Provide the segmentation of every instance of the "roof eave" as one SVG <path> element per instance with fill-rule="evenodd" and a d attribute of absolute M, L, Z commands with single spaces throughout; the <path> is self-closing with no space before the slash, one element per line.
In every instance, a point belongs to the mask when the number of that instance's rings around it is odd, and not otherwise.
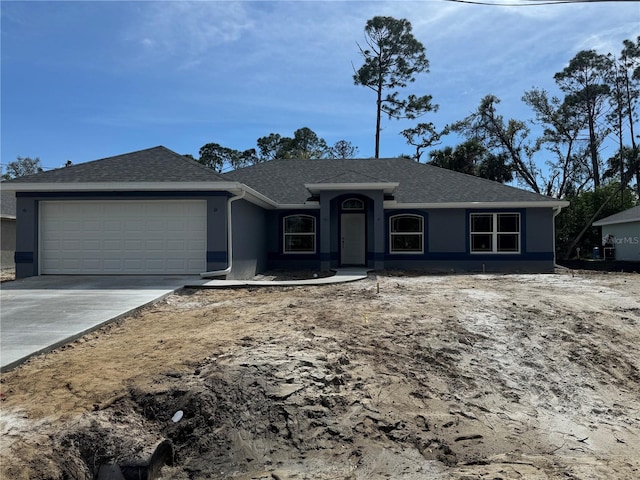
<path fill-rule="evenodd" d="M 622 224 L 638 222 L 640 222 L 640 218 L 636 219 L 625 219 L 609 221 L 603 221 L 603 220 L 595 222 L 591 225 L 596 227 L 600 226 L 604 226 Z"/>
<path fill-rule="evenodd" d="M 406 203 L 389 200 L 384 202 L 384 209 L 466 209 L 470 208 L 483 209 L 508 208 L 561 208 L 568 207 L 570 203 L 568 201 L 560 200 L 524 201 L 502 201 L 458 202 L 416 203 Z"/>
<path fill-rule="evenodd" d="M 351 191 L 358 190 L 382 190 L 387 194 L 391 194 L 396 190 L 399 185 L 399 182 L 374 182 L 370 183 L 308 183 L 303 185 L 313 194 L 317 194 L 323 191 L 332 191 L 347 190 Z"/>
<path fill-rule="evenodd" d="M 176 191 L 189 192 L 193 191 L 216 192 L 228 192 L 236 195 L 243 191 L 247 193 L 247 200 L 261 207 L 273 209 L 277 207 L 277 203 L 251 188 L 239 182 L 230 182 L 226 181 L 214 182 L 207 182 L 123 182 L 119 183 L 107 182 L 50 183 L 21 183 L 3 184 L 2 190 L 17 192 L 109 192 L 147 191 L 160 192 Z"/>
<path fill-rule="evenodd" d="M 241 185 L 237 182 L 209 181 L 201 182 L 63 182 L 34 183 L 20 182 L 3 184 L 1 190 L 17 192 L 80 192 L 103 191 L 228 191 L 241 189 Z"/>

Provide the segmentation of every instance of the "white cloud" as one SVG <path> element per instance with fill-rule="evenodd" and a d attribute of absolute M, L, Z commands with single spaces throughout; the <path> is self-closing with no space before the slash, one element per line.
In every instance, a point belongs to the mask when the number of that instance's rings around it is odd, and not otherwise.
<path fill-rule="evenodd" d="M 174 68 L 180 69 L 191 68 L 200 64 L 203 58 L 210 52 L 236 42 L 248 31 L 253 28 L 253 22 L 247 11 L 247 5 L 241 2 L 157 2 L 140 3 L 135 18 L 130 19 L 129 25 L 121 36 L 123 43 L 134 47 L 135 63 L 139 65 L 159 65 L 171 63 Z"/>

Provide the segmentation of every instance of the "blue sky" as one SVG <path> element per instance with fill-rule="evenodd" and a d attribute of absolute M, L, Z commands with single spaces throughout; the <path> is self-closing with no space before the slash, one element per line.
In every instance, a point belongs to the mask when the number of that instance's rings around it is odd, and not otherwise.
<path fill-rule="evenodd" d="M 526 90 L 537 86 L 556 92 L 553 78 L 579 50 L 595 49 L 600 53 L 620 53 L 623 39 L 634 39 L 640 32 L 640 2 L 605 2 L 522 7 L 468 5 L 441 0 L 372 2 L 354 1 L 167 2 L 163 1 L 21 2 L 1 1 L 1 161 L 4 166 L 18 156 L 39 157 L 45 169 L 61 167 L 67 160 L 78 163 L 159 145 L 197 157 L 201 146 L 212 141 L 239 150 L 256 147 L 255 140 L 272 132 L 291 137 L 297 128 L 309 127 L 331 144 L 344 138 L 358 147 L 361 158 L 374 155 L 375 102 L 373 91 L 352 83 L 353 68 L 362 65 L 355 42 L 362 42 L 365 22 L 377 14 L 409 19 L 415 35 L 425 46 L 431 66 L 429 74 L 421 75 L 406 93 L 432 94 L 440 110 L 423 118 L 441 127 L 473 112 L 486 94 L 499 96 L 502 115 L 523 120 L 533 117 L 520 99 Z M 387 157 L 414 153 L 398 132 L 416 123 L 384 120 L 380 156 Z M 445 143 L 456 145 L 458 139 L 448 139 Z"/>

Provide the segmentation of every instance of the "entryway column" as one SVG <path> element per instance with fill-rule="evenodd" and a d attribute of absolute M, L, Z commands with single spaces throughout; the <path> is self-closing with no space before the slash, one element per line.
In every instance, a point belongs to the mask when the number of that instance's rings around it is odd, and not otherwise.
<path fill-rule="evenodd" d="M 326 192 L 321 192 L 320 209 L 320 237 L 319 241 L 320 255 L 320 267 L 321 271 L 328 271 L 331 267 L 331 203 L 329 198 L 327 198 Z"/>
<path fill-rule="evenodd" d="M 385 224 L 384 205 L 384 192 L 376 192 L 372 197 L 374 200 L 373 216 L 372 220 L 374 232 L 374 261 L 373 268 L 376 270 L 384 270 L 384 264 L 385 244 L 387 228 Z"/>

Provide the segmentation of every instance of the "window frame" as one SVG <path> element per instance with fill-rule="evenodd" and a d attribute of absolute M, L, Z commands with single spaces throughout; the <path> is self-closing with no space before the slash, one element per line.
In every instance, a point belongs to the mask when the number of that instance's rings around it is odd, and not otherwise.
<path fill-rule="evenodd" d="M 341 206 L 341 210 L 344 211 L 363 211 L 365 208 L 365 202 L 359 198 L 355 198 L 351 197 L 342 201 Z M 354 207 L 344 206 L 349 202 L 355 202 L 353 201 L 358 202 L 360 206 L 356 207 Z"/>
<path fill-rule="evenodd" d="M 283 254 L 292 255 L 305 255 L 316 254 L 317 250 L 317 221 L 315 216 L 306 214 L 292 214 L 283 216 L 282 221 L 282 250 Z M 287 249 L 287 237 L 298 236 L 311 237 L 313 241 L 313 250 L 305 250 L 293 251 Z M 312 220 L 312 225 L 313 227 L 312 232 L 287 232 L 287 220 L 296 217 L 303 217 Z"/>
<path fill-rule="evenodd" d="M 503 212 L 471 212 L 469 216 L 469 253 L 473 255 L 517 255 L 522 253 L 522 216 L 521 212 L 511 211 L 505 211 Z M 499 216 L 504 215 L 516 216 L 517 220 L 517 231 L 499 231 Z M 499 240 L 500 235 L 505 236 L 516 236 L 517 242 L 517 250 L 498 250 Z M 480 235 L 491 235 L 491 250 L 474 250 L 474 237 Z M 491 231 L 474 231 L 474 217 L 480 217 L 482 216 L 491 218 Z"/>
<path fill-rule="evenodd" d="M 398 255 L 417 255 L 424 254 L 425 224 L 425 219 L 423 215 L 402 213 L 389 216 L 389 254 Z M 420 250 L 394 250 L 394 244 L 393 240 L 395 236 L 418 236 L 420 239 Z M 407 218 L 418 219 L 420 223 L 420 231 L 412 232 L 394 232 L 393 227 L 394 219 L 403 218 L 401 217 Z"/>

